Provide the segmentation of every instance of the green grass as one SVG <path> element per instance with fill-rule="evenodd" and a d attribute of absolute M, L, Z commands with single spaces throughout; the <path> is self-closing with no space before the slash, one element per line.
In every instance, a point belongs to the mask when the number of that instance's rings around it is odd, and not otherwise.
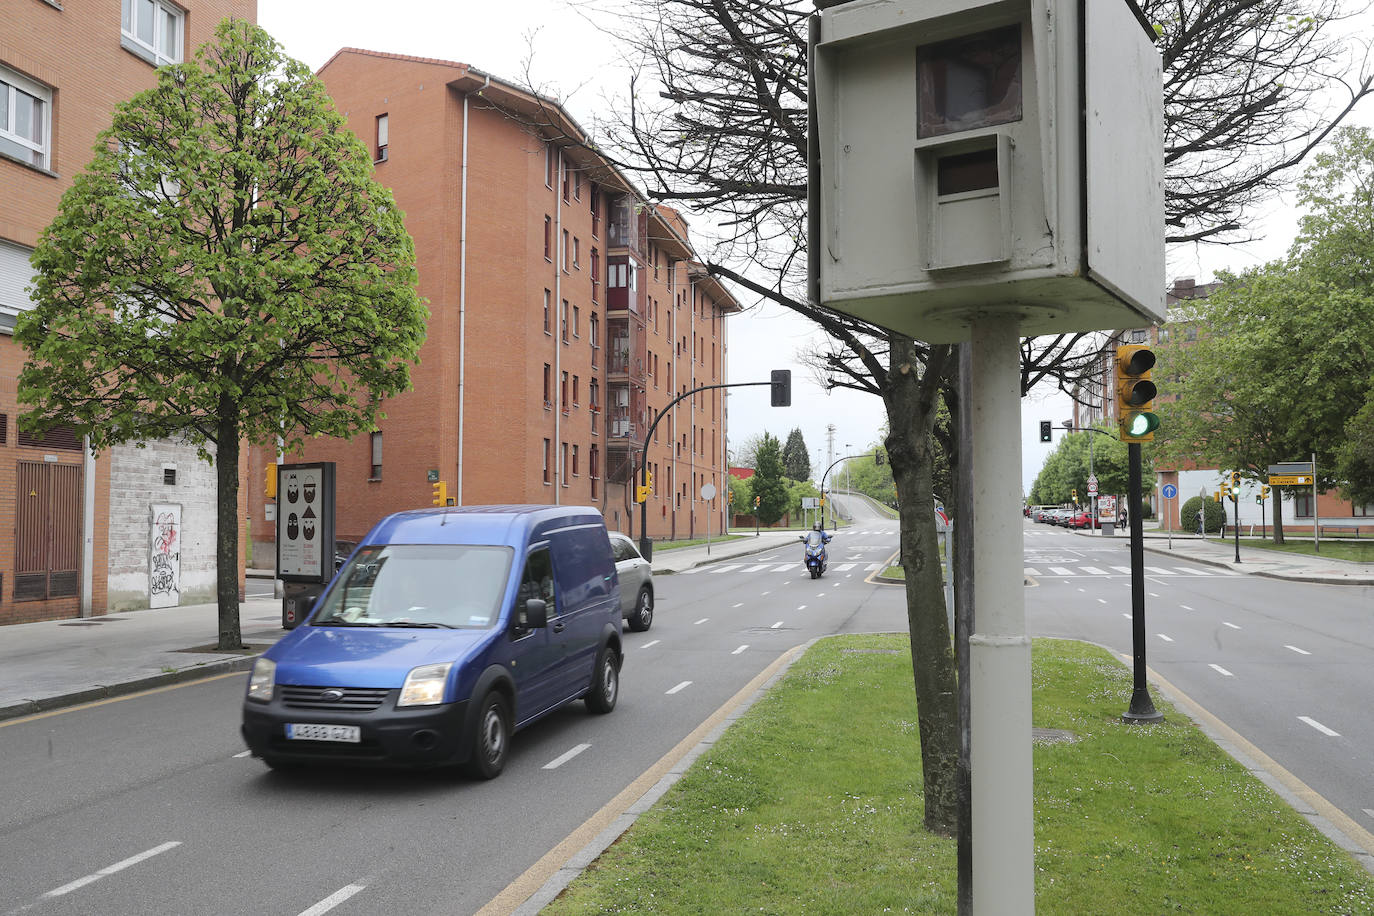
<path fill-rule="evenodd" d="M 670 550 L 708 544 L 706 537 L 692 539 L 655 541 L 652 548 L 656 551 Z M 723 536 L 713 536 L 710 540 L 710 544 L 718 544 L 730 541 L 742 539 L 746 537 L 753 537 L 752 533 L 747 535 L 741 534 L 735 534 Z"/>
<path fill-rule="evenodd" d="M 903 634 L 836 637 L 819 642 L 647 812 L 544 912 L 548 914 L 634 913 L 674 914 L 757 913 L 780 914 L 955 913 L 955 843 L 922 831 L 920 759 L 907 636 Z M 1164 723 L 1132 727 L 1119 722 L 1131 694 L 1131 674 L 1105 650 L 1078 643 L 1037 639 L 1033 654 L 1034 725 L 1072 730 L 1078 741 L 1035 747 L 1037 910 L 1041 914 L 1345 914 L 1374 912 L 1374 879 L 1203 735 L 1189 720 L 1156 697 Z"/>
<path fill-rule="evenodd" d="M 1336 541 L 1322 537 L 1319 553 L 1315 548 L 1313 541 L 1309 538 L 1305 540 L 1296 540 L 1289 534 L 1283 546 L 1275 545 L 1270 539 L 1249 538 L 1242 536 L 1240 540 L 1240 546 L 1289 553 L 1370 563 L 1374 563 L 1374 539 L 1367 539 L 1363 542 L 1346 540 Z M 1230 544 L 1234 542 L 1232 538 L 1226 538 L 1225 543 Z M 1210 541 L 1219 542 L 1218 538 L 1209 538 Z"/>

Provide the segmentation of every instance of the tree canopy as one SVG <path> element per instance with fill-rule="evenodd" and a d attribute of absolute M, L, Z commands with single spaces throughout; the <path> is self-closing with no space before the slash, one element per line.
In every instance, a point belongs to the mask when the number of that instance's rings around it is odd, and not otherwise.
<path fill-rule="evenodd" d="M 782 451 L 785 473 L 786 477 L 795 481 L 804 481 L 810 479 L 811 469 L 810 458 L 805 440 L 799 428 L 794 428 L 789 435 Z"/>
<path fill-rule="evenodd" d="M 790 490 L 785 477 L 781 446 L 777 438 L 765 432 L 762 437 L 757 453 L 756 473 L 750 480 L 753 496 L 759 499 L 759 506 L 754 510 L 763 526 L 771 525 L 781 519 L 789 505 Z"/>
<path fill-rule="evenodd" d="M 118 106 L 85 171 L 76 176 L 31 258 L 37 272 L 33 310 L 20 316 L 14 336 L 30 354 L 19 380 L 19 401 L 29 408 L 21 423 L 37 432 L 65 422 L 89 437 L 93 450 L 173 436 L 191 442 L 218 465 L 218 592 L 221 648 L 239 645 L 237 562 L 239 442 L 284 438 L 288 448 L 312 435 L 347 436 L 376 425 L 380 400 L 410 387 L 410 370 L 425 335 L 427 310 L 417 295 L 413 245 L 389 191 L 373 180 L 370 156 L 307 67 L 286 55 L 264 30 L 240 20 L 226 20 L 191 62 L 159 68 L 157 86 Z"/>

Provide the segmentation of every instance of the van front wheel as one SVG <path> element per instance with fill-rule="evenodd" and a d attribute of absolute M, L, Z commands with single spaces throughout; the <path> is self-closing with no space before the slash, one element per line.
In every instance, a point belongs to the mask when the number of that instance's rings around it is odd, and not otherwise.
<path fill-rule="evenodd" d="M 469 758 L 464 768 L 469 776 L 479 779 L 493 779 L 501 773 L 508 757 L 510 740 L 512 732 L 509 706 L 504 695 L 497 691 L 490 691 L 483 699 L 478 715 Z"/>
<path fill-rule="evenodd" d="M 586 703 L 590 713 L 605 714 L 613 710 L 618 699 L 619 683 L 619 660 L 613 647 L 609 644 L 604 644 L 597 654 L 592 684 L 585 697 Z"/>

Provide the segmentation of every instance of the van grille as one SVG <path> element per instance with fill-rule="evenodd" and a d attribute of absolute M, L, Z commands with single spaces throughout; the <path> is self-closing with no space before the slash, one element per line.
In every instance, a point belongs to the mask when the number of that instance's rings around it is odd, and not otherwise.
<path fill-rule="evenodd" d="M 297 708 L 358 712 L 367 712 L 379 708 L 385 700 L 390 692 L 387 688 L 342 688 L 291 686 L 282 685 L 280 697 L 284 706 Z M 343 695 L 337 699 L 323 697 L 325 691 L 338 691 Z"/>

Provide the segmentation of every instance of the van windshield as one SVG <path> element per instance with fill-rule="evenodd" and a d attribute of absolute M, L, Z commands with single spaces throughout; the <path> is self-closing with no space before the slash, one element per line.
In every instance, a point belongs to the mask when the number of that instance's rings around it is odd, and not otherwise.
<path fill-rule="evenodd" d="M 338 580 L 311 621 L 314 626 L 416 627 L 433 628 L 489 628 L 497 623 L 502 598 L 508 581 L 514 550 L 501 546 L 439 545 L 401 545 L 363 546 L 339 574 Z"/>

